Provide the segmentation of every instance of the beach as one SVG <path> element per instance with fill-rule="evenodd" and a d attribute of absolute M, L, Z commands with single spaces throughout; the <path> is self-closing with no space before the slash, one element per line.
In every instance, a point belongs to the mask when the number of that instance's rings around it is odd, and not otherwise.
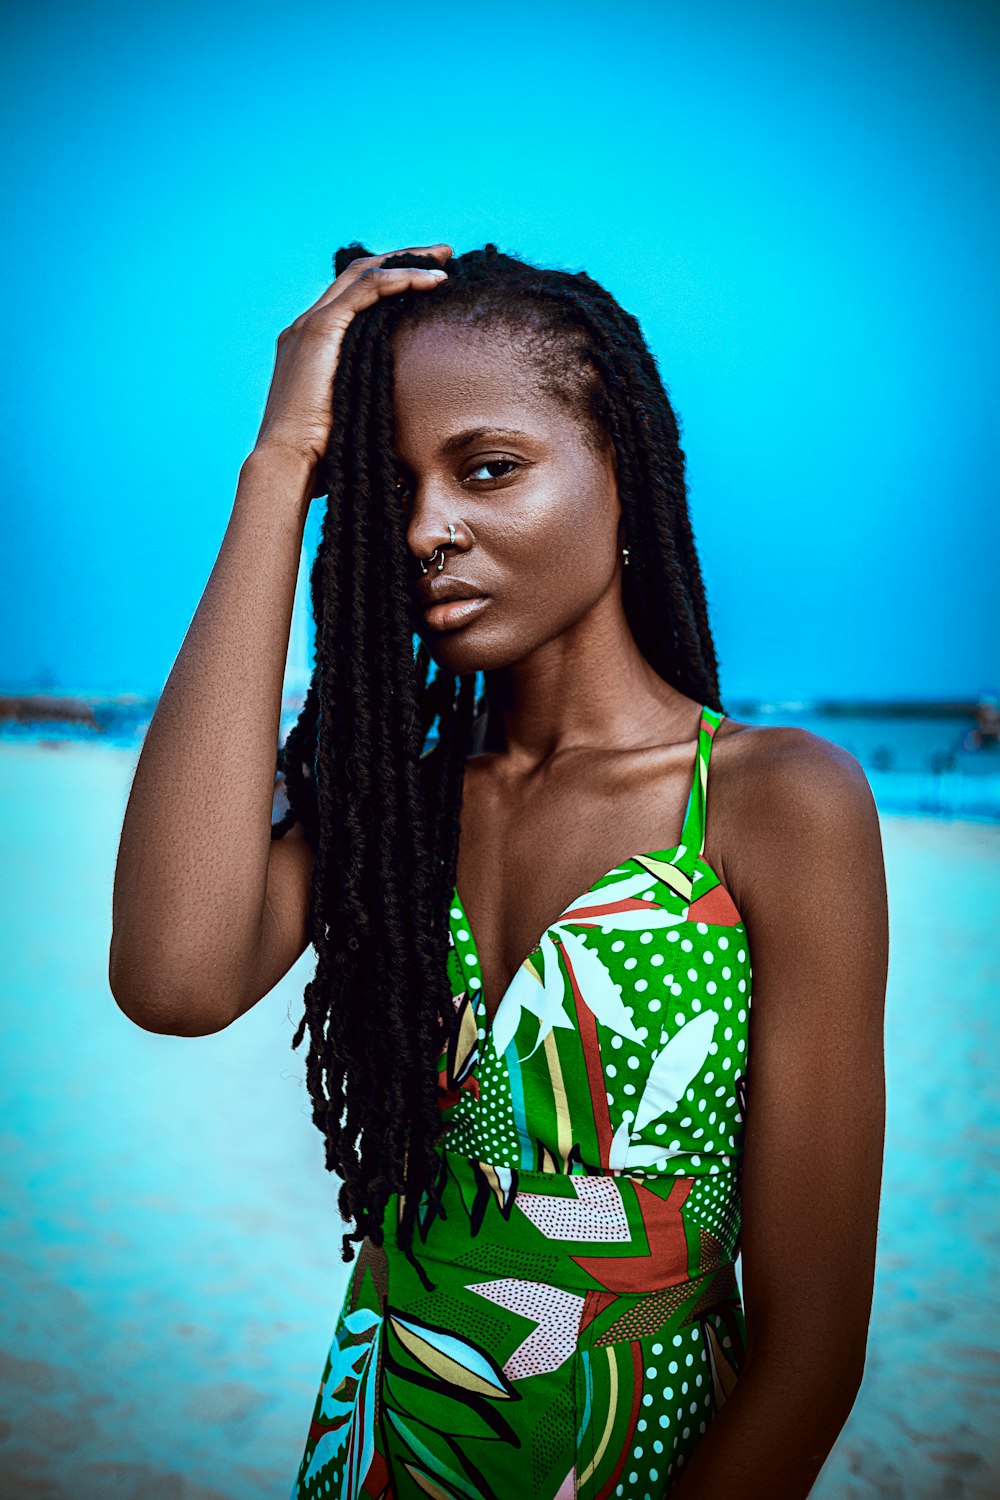
<path fill-rule="evenodd" d="M 292 1486 L 349 1266 L 341 1260 L 341 1223 L 304 1083 L 305 1048 L 289 1048 L 314 958 L 310 949 L 272 993 L 225 1032 L 196 1039 L 145 1033 L 119 1012 L 106 981 L 114 862 L 136 752 L 128 748 L 69 741 L 0 743 L 0 803 L 8 880 L 3 915 L 3 1292 L 0 1331 L 0 1496 L 79 1500 L 284 1500 Z M 1000 1241 L 996 1077 L 1000 975 L 1000 823 L 881 812 L 890 902 L 890 970 L 886 1020 L 887 1140 L 874 1307 L 866 1372 L 853 1412 L 814 1489 L 816 1499 L 984 1500 L 999 1493 L 997 1248 Z"/>

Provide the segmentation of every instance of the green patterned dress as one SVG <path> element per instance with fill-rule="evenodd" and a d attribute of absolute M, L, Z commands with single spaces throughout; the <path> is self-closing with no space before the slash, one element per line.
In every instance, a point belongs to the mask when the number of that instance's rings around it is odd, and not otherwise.
<path fill-rule="evenodd" d="M 428 1290 L 389 1232 L 399 1205 L 390 1198 L 384 1248 L 363 1240 L 352 1269 L 292 1497 L 466 1500 L 654 1500 L 671 1493 L 690 1454 L 734 1386 L 745 1359 L 746 1329 L 736 1276 L 751 974 L 746 930 L 729 894 L 703 858 L 710 751 L 722 713 L 705 707 L 680 845 L 627 858 L 572 901 L 522 963 L 487 1028 L 474 937 L 456 889 L 452 903 L 449 969 L 456 1012 L 454 1032 L 440 1061 L 440 1099 L 447 1130 L 439 1147 L 441 1211 L 425 1210 L 413 1248 L 435 1289 Z"/>

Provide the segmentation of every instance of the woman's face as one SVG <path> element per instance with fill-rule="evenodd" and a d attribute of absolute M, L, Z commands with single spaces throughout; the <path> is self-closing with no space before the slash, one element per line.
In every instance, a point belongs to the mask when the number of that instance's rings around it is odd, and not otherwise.
<path fill-rule="evenodd" d="M 503 333 L 429 324 L 397 332 L 393 339 L 396 446 L 408 545 L 415 558 L 426 558 L 443 543 L 446 561 L 439 573 L 437 558 L 417 580 L 414 627 L 441 666 L 456 673 L 493 670 L 516 663 L 578 622 L 616 582 L 620 560 L 618 499 L 612 447 L 600 455 L 589 445 L 583 428 L 564 405 L 539 390 L 535 365 L 522 346 Z M 444 619 L 439 608 L 428 620 L 423 606 L 447 579 L 457 580 L 483 597 L 459 618 Z M 449 521 L 455 525 L 455 546 L 448 545 Z"/>

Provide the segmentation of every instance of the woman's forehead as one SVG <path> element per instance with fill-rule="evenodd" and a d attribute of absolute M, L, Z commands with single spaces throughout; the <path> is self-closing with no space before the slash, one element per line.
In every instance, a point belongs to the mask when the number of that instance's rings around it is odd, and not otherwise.
<path fill-rule="evenodd" d="M 517 341 L 499 330 L 431 325 L 399 333 L 394 341 L 394 409 L 397 433 L 404 442 L 422 440 L 431 433 L 445 435 L 453 429 L 486 426 L 539 432 L 567 419 L 564 407 L 541 389 L 541 370 L 523 340 Z"/>
<path fill-rule="evenodd" d="M 534 368 L 539 356 L 528 331 L 497 323 L 456 322 L 440 320 L 398 330 L 392 337 L 394 375 L 397 382 L 405 383 L 408 377 L 426 378 L 437 369 L 446 369 L 451 377 L 463 372 L 493 381 L 508 379 L 513 382 L 524 378 L 525 368 Z"/>

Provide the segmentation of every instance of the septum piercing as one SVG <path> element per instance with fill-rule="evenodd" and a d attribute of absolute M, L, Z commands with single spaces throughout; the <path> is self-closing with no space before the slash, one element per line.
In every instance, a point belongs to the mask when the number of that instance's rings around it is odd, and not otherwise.
<path fill-rule="evenodd" d="M 427 559 L 419 559 L 422 573 L 426 574 L 428 570 L 424 563 L 433 563 L 435 557 L 439 552 L 439 548 L 437 546 Z M 449 537 L 449 545 L 455 545 L 455 527 L 454 523 L 448 523 Z M 437 572 L 442 571 L 445 559 L 445 555 L 442 547 L 440 550 Z"/>

